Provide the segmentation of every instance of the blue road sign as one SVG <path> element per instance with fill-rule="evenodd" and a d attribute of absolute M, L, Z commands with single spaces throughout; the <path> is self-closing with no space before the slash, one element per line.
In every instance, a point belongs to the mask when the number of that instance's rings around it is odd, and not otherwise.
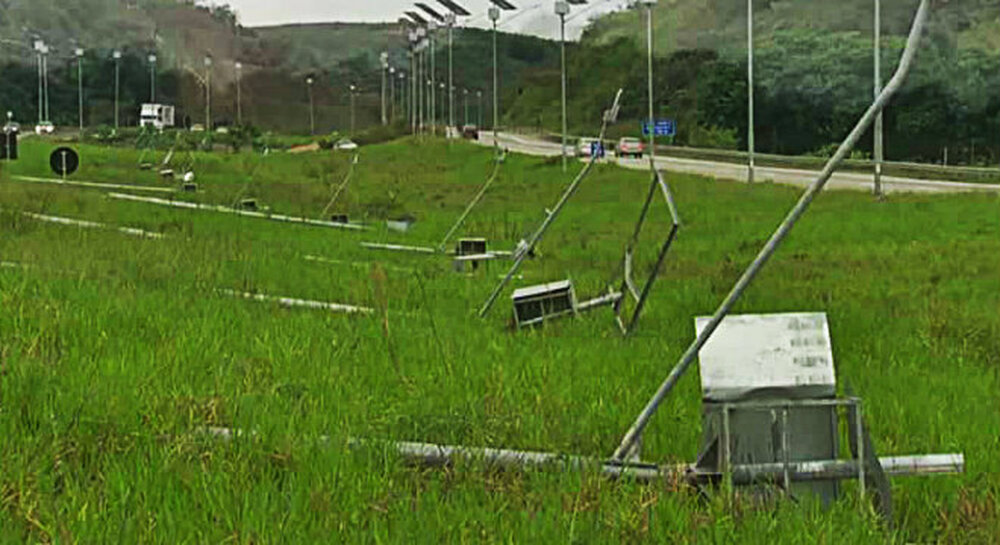
<path fill-rule="evenodd" d="M 602 141 L 592 141 L 591 144 L 591 157 L 596 159 L 600 159 L 605 157 L 605 150 Z"/>
<path fill-rule="evenodd" d="M 676 124 L 674 119 L 667 119 L 665 120 L 658 120 L 655 122 L 654 131 L 654 136 L 666 136 L 671 137 L 676 135 Z M 650 132 L 650 124 L 647 120 L 642 123 L 642 134 L 648 136 Z"/>

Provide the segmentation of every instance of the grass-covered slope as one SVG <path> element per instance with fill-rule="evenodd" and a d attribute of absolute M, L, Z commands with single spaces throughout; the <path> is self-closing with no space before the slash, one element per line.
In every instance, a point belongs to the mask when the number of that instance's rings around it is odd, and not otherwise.
<path fill-rule="evenodd" d="M 23 159 L 0 174 L 0 259 L 33 265 L 0 273 L 0 542 L 51 541 L 112 542 L 674 542 L 993 542 L 1000 531 L 997 391 L 1000 326 L 1000 216 L 995 195 L 896 196 L 880 204 L 861 192 L 823 193 L 736 310 L 741 313 L 824 310 L 830 317 L 839 380 L 862 395 L 875 442 L 881 453 L 965 452 L 969 473 L 955 477 L 894 480 L 896 533 L 887 535 L 850 495 L 827 513 L 805 503 L 756 508 L 664 484 L 642 487 L 575 473 L 499 473 L 463 466 L 440 472 L 407 468 L 386 452 L 346 449 L 348 436 L 416 440 L 607 455 L 693 335 L 693 317 L 710 313 L 797 197 L 797 190 L 767 185 L 752 186 L 670 175 L 684 225 L 635 339 L 621 340 L 606 309 L 531 331 L 509 331 L 506 297 L 487 320 L 474 315 L 501 271 L 496 266 L 467 277 L 453 273 L 449 261 L 360 250 L 360 240 L 436 243 L 490 170 L 490 150 L 460 144 L 403 142 L 367 147 L 341 209 L 377 228 L 360 234 L 113 201 L 97 192 L 11 182 L 10 173 L 44 174 L 48 145 L 26 140 Z M 644 174 L 602 166 L 588 179 L 540 248 L 542 258 L 525 264 L 522 285 L 572 276 L 581 295 L 597 294 L 613 276 L 648 180 Z M 557 163 L 512 155 L 464 234 L 488 236 L 494 247 L 509 248 L 544 216 L 568 179 Z M 278 212 L 317 215 L 347 167 L 347 156 L 271 154 L 257 172 L 250 194 Z M 699 380 L 693 371 L 662 407 L 645 437 L 644 459 L 663 462 L 694 459 L 700 435 Z M 257 159 L 244 155 L 198 156 L 199 201 L 230 204 Z M 80 180 L 154 184 L 154 174 L 136 170 L 137 152 L 84 147 Z M 221 297 L 219 287 L 373 306 L 375 317 L 350 317 L 294 310 Z M 164 232 L 162 242 L 41 223 L 19 215 L 23 209 Z M 204 426 L 235 426 L 257 434 L 225 445 L 198 434 Z M 407 235 L 384 233 L 377 220 L 409 212 L 419 221 Z M 654 246 L 667 227 L 665 210 L 656 210 L 649 233 Z M 303 258 L 311 254 L 361 265 L 317 264 Z"/>

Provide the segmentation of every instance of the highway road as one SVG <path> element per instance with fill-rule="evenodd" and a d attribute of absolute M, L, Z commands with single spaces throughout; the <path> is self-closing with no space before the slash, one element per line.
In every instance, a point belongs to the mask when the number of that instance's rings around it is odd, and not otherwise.
<path fill-rule="evenodd" d="M 692 174 L 747 183 L 747 165 L 733 163 L 666 157 L 657 157 L 656 166 L 663 171 Z M 896 177 L 883 175 L 883 188 L 888 193 L 922 192 L 927 193 L 984 192 L 1000 192 L 1000 185 Z M 526 136 L 500 132 L 498 136 L 500 146 L 512 152 L 549 157 L 561 155 L 561 144 Z M 755 171 L 755 181 L 760 182 L 769 182 L 803 187 L 815 181 L 818 171 L 758 166 Z M 873 188 L 872 174 L 853 172 L 836 172 L 826 186 L 831 189 L 844 189 L 871 192 Z M 648 159 L 643 160 L 620 158 L 609 158 L 621 167 L 640 170 L 648 168 Z M 493 133 L 483 130 L 480 134 L 479 144 L 487 146 L 493 146 Z"/>

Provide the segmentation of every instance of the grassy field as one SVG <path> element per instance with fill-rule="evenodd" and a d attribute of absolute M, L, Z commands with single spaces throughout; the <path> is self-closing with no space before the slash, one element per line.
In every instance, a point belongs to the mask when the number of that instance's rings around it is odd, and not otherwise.
<path fill-rule="evenodd" d="M 750 186 L 670 174 L 684 226 L 635 338 L 622 341 L 607 308 L 531 331 L 512 332 L 507 295 L 485 321 L 474 316 L 502 270 L 500 263 L 470 275 L 455 274 L 446 259 L 364 251 L 361 240 L 430 245 L 438 241 L 491 169 L 490 151 L 460 143 L 402 141 L 365 148 L 341 209 L 373 229 L 359 233 L 111 200 L 98 191 L 36 185 L 11 180 L 11 174 L 45 175 L 49 145 L 28 139 L 21 159 L 0 173 L 0 260 L 28 265 L 0 270 L 0 542 L 127 543 L 445 542 L 534 543 L 688 542 L 793 543 L 921 542 L 996 543 L 1000 530 L 1000 202 L 994 195 L 897 196 L 878 204 L 861 192 L 823 194 L 740 304 L 736 312 L 827 311 L 840 380 L 862 396 L 876 446 L 884 454 L 965 452 L 968 472 L 961 476 L 893 480 L 897 527 L 890 533 L 851 493 L 827 512 L 806 501 L 765 508 L 664 483 L 649 486 L 609 482 L 586 473 L 499 472 L 463 465 L 442 472 L 411 468 L 381 449 L 349 450 L 347 437 L 427 441 L 607 456 L 694 334 L 693 317 L 710 313 L 798 196 L 797 190 L 773 185 Z M 600 165 L 540 246 L 542 259 L 526 263 L 521 285 L 572 277 L 581 296 L 600 293 L 613 279 L 648 179 L 643 174 Z M 203 191 L 178 197 L 228 206 L 241 192 L 282 213 L 317 217 L 349 165 L 345 154 L 273 154 L 264 159 L 249 155 L 198 155 L 196 171 Z M 539 222 L 568 179 L 556 162 L 511 155 L 498 182 L 462 233 L 487 237 L 496 248 L 509 249 Z M 663 406 L 646 433 L 643 458 L 656 462 L 693 461 L 700 438 L 699 380 L 692 371 Z M 157 175 L 137 170 L 137 151 L 82 146 L 81 180 L 154 185 Z M 376 315 L 351 317 L 227 298 L 221 288 L 371 306 Z M 164 240 L 144 240 L 117 233 L 41 223 L 19 212 L 46 213 L 162 232 Z M 207 425 L 253 430 L 255 435 L 224 444 L 199 433 Z M 418 219 L 409 234 L 388 233 L 381 220 L 408 214 Z M 667 211 L 657 209 L 647 233 L 666 233 Z M 356 263 L 339 265 L 307 261 L 307 254 Z"/>

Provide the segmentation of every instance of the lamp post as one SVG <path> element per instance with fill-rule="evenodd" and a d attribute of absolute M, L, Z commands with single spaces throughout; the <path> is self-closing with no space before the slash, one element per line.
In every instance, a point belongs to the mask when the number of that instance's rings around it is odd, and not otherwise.
<path fill-rule="evenodd" d="M 150 103 L 156 103 L 156 70 L 157 56 L 153 54 L 148 55 L 148 60 L 150 68 Z"/>
<path fill-rule="evenodd" d="M 498 129 L 498 114 L 499 110 L 498 101 L 498 62 L 497 39 L 497 24 L 500 17 L 500 9 L 495 6 L 491 6 L 488 12 L 488 16 L 492 23 L 493 35 L 493 138 L 495 151 L 499 152 Z"/>
<path fill-rule="evenodd" d="M 430 20 L 427 25 L 430 51 L 430 75 L 429 79 L 430 95 L 430 112 L 429 110 L 432 134 L 436 136 L 437 122 L 437 96 L 435 34 L 438 28 L 437 24 L 434 20 Z"/>
<path fill-rule="evenodd" d="M 561 68 L 561 97 L 562 119 L 562 163 L 563 171 L 566 172 L 568 168 L 567 145 L 567 88 L 566 65 L 565 30 L 565 24 L 566 16 L 571 9 L 567 1 L 555 1 L 555 13 L 560 19 Z"/>
<path fill-rule="evenodd" d="M 38 126 L 40 127 L 44 121 L 44 95 L 43 72 L 43 67 L 42 52 L 45 46 L 44 42 L 40 40 L 35 40 L 33 48 L 36 54 L 38 83 Z"/>
<path fill-rule="evenodd" d="M 315 121 L 314 100 L 313 89 L 314 79 L 311 75 L 306 78 L 306 80 L 309 102 L 310 130 L 310 135 L 315 135 Z"/>
<path fill-rule="evenodd" d="M 642 0 L 647 12 L 647 66 L 648 88 L 648 119 L 650 164 L 655 169 L 655 120 L 654 97 L 653 70 L 653 11 L 658 0 Z"/>
<path fill-rule="evenodd" d="M 478 117 L 478 128 L 481 130 L 483 126 L 483 118 L 482 91 L 478 89 L 477 93 L 478 105 L 477 109 Z"/>
<path fill-rule="evenodd" d="M 464 125 L 469 125 L 469 105 L 468 101 L 469 89 L 463 89 L 464 103 Z"/>
<path fill-rule="evenodd" d="M 121 51 L 117 50 L 113 50 L 112 56 L 115 66 L 114 100 L 114 122 L 115 130 L 117 131 L 119 127 L 119 107 L 120 85 L 120 63 L 122 55 Z"/>
<path fill-rule="evenodd" d="M 381 121 L 383 126 L 388 125 L 387 102 L 387 89 L 386 91 L 389 68 L 389 64 L 388 62 L 389 56 L 388 52 L 383 51 L 380 55 L 382 81 L 381 92 Z"/>
<path fill-rule="evenodd" d="M 454 13 L 446 14 L 446 23 L 448 27 L 449 68 L 448 83 L 448 93 L 449 113 L 448 120 L 449 132 L 455 127 L 454 104 L 454 69 L 453 46 L 453 32 L 456 21 L 456 17 Z"/>
<path fill-rule="evenodd" d="M 874 123 L 874 142 L 873 146 L 874 164 L 873 192 L 875 197 L 881 199 L 884 195 L 881 181 L 884 149 L 883 144 L 883 112 L 879 111 Z M 876 99 L 881 93 L 882 87 L 880 48 L 881 36 L 881 17 L 880 0 L 874 0 L 874 9 L 874 95 Z"/>
<path fill-rule="evenodd" d="M 395 92 L 396 82 L 396 71 L 394 67 L 389 67 L 389 74 L 388 78 L 389 88 L 389 123 L 393 123 L 395 121 L 396 113 L 396 105 Z"/>
<path fill-rule="evenodd" d="M 356 86 L 352 83 L 349 88 L 350 92 L 350 128 L 351 136 L 353 137 L 355 133 L 355 100 Z"/>
<path fill-rule="evenodd" d="M 236 82 L 237 110 L 237 124 L 242 127 L 243 126 L 242 107 L 242 95 L 241 91 L 242 77 L 242 72 L 243 66 L 241 62 L 236 62 L 234 66 L 235 70 Z"/>
<path fill-rule="evenodd" d="M 754 109 L 754 56 L 753 52 L 754 48 L 753 35 L 753 0 L 747 0 L 747 28 L 748 50 L 748 74 L 747 74 L 748 86 L 748 183 L 753 185 L 755 176 L 755 132 Z"/>
<path fill-rule="evenodd" d="M 50 50 L 48 45 L 44 45 L 42 51 L 43 82 L 44 94 L 44 101 L 45 121 L 51 123 L 49 93 L 49 87 L 47 69 L 47 58 Z"/>
<path fill-rule="evenodd" d="M 212 67 L 213 61 L 211 55 L 206 55 L 204 59 L 204 65 L 206 72 L 206 94 L 205 103 L 206 109 L 205 113 L 206 119 L 205 124 L 206 132 L 210 132 L 212 128 L 211 117 L 211 102 L 212 88 L 211 83 Z"/>
<path fill-rule="evenodd" d="M 74 52 L 77 59 L 78 77 L 78 110 L 79 130 L 82 138 L 84 130 L 83 113 L 83 79 L 82 62 L 84 54 L 84 49 L 77 47 Z"/>
<path fill-rule="evenodd" d="M 401 115 L 404 119 L 404 124 L 407 113 L 406 73 L 402 70 L 398 72 L 400 96 L 399 103 L 400 111 Z"/>
<path fill-rule="evenodd" d="M 417 28 L 418 44 L 417 48 L 418 62 L 418 70 L 416 83 L 418 108 L 419 131 L 423 133 L 425 125 L 425 101 L 426 91 L 424 81 L 426 78 L 426 71 L 425 67 L 426 55 L 424 52 L 427 44 L 426 38 L 427 30 L 423 27 Z"/>

